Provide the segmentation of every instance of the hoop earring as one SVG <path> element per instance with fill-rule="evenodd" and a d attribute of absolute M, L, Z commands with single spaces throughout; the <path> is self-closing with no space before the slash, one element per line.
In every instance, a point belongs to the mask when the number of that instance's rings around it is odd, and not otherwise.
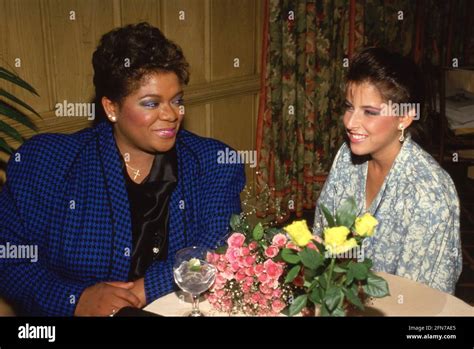
<path fill-rule="evenodd" d="M 405 139 L 404 132 L 404 126 L 402 125 L 400 125 L 399 128 L 401 130 L 401 134 L 399 138 L 399 140 L 402 144 L 403 143 Z"/>

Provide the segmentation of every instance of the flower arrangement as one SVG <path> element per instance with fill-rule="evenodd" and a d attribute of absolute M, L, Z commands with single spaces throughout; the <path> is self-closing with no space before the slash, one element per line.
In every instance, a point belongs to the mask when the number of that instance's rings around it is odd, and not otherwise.
<path fill-rule="evenodd" d="M 371 271 L 372 263 L 370 259 L 361 257 L 363 239 L 372 236 L 378 223 L 376 219 L 368 213 L 357 218 L 355 201 L 351 198 L 343 202 L 334 218 L 326 207 L 320 206 L 328 224 L 320 236 L 311 233 L 304 220 L 294 222 L 282 229 L 272 228 L 265 229 L 260 222 L 252 229 L 244 217 L 235 215 L 231 220 L 232 232 L 227 240 L 227 245 L 220 247 L 216 252 L 208 254 L 208 259 L 219 270 L 216 279 L 207 296 L 210 303 L 216 310 L 229 313 L 238 313 L 248 315 L 277 315 L 282 312 L 292 316 L 301 312 L 308 313 L 317 309 L 321 316 L 345 316 L 350 306 L 363 310 L 365 297 L 383 297 L 389 294 L 386 281 Z"/>
<path fill-rule="evenodd" d="M 355 201 L 351 198 L 344 201 L 334 217 L 324 205 L 320 206 L 329 226 L 322 231 L 322 241 L 318 241 L 313 238 L 306 225 L 299 222 L 294 223 L 285 229 L 294 241 L 296 241 L 300 249 L 296 251 L 282 249 L 282 258 L 287 264 L 292 266 L 286 276 L 286 282 L 291 282 L 299 276 L 303 278 L 303 293 L 297 296 L 289 308 L 289 314 L 293 316 L 312 303 L 318 308 L 322 316 L 345 316 L 351 305 L 364 311 L 364 298 L 369 297 L 381 298 L 389 294 L 387 281 L 371 272 L 372 260 L 363 257 L 362 241 L 366 238 L 372 236 L 378 223 L 376 219 L 368 213 L 357 218 L 356 213 L 356 206 Z M 317 249 L 313 248 L 310 243 L 313 239 Z"/>
<path fill-rule="evenodd" d="M 283 283 L 283 277 L 287 264 L 278 257 L 282 249 L 288 245 L 288 238 L 276 229 L 264 229 L 260 222 L 252 229 L 243 217 L 234 215 L 231 220 L 231 227 L 234 232 L 227 238 L 227 245 L 220 248 L 213 253 L 208 253 L 208 261 L 216 266 L 218 272 L 214 283 L 207 295 L 207 299 L 216 310 L 228 313 L 237 313 L 249 315 L 270 316 L 278 315 L 289 303 L 292 296 L 292 285 Z"/>

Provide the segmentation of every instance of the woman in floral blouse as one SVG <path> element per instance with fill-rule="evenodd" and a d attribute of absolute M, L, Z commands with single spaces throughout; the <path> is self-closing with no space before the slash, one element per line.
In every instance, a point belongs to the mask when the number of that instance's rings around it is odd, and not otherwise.
<path fill-rule="evenodd" d="M 344 199 L 354 197 L 359 206 L 359 213 L 369 212 L 377 218 L 379 223 L 373 236 L 364 240 L 363 250 L 365 255 L 373 260 L 374 270 L 382 271 L 415 280 L 445 292 L 453 293 L 462 268 L 462 261 L 459 226 L 459 201 L 452 179 L 427 152 L 411 139 L 410 130 L 418 118 L 422 97 L 422 81 L 414 63 L 403 57 L 380 48 L 367 48 L 352 59 L 347 77 L 346 92 L 346 110 L 343 119 L 347 140 L 337 153 L 328 178 L 317 203 L 314 232 L 320 235 L 326 223 L 319 205 L 323 204 L 334 213 Z"/>

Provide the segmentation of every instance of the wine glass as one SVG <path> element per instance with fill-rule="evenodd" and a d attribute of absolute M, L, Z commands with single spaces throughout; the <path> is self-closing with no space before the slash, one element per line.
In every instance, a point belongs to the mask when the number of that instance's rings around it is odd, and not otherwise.
<path fill-rule="evenodd" d="M 209 250 L 206 248 L 198 246 L 192 246 L 179 250 L 176 254 L 173 269 L 174 278 L 177 285 L 184 291 L 191 294 L 192 298 L 192 310 L 189 316 L 194 317 L 205 316 L 199 309 L 199 298 L 200 294 L 209 289 L 214 282 L 216 277 L 216 268 L 207 261 L 206 257 Z"/>

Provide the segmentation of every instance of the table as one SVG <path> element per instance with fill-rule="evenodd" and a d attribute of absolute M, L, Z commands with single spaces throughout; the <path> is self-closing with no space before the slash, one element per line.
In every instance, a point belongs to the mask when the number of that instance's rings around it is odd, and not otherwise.
<path fill-rule="evenodd" d="M 375 299 L 367 304 L 366 310 L 355 315 L 364 316 L 474 316 L 474 307 L 451 295 L 447 294 L 411 280 L 390 274 L 380 272 L 376 274 L 382 277 L 388 282 L 391 295 L 380 299 Z M 191 304 L 189 299 L 181 292 L 173 292 L 156 300 L 147 306 L 145 310 L 165 316 L 181 316 L 191 310 Z M 200 309 L 210 316 L 227 316 L 227 314 L 219 313 L 211 309 L 210 305 L 206 300 L 200 303 Z"/>

